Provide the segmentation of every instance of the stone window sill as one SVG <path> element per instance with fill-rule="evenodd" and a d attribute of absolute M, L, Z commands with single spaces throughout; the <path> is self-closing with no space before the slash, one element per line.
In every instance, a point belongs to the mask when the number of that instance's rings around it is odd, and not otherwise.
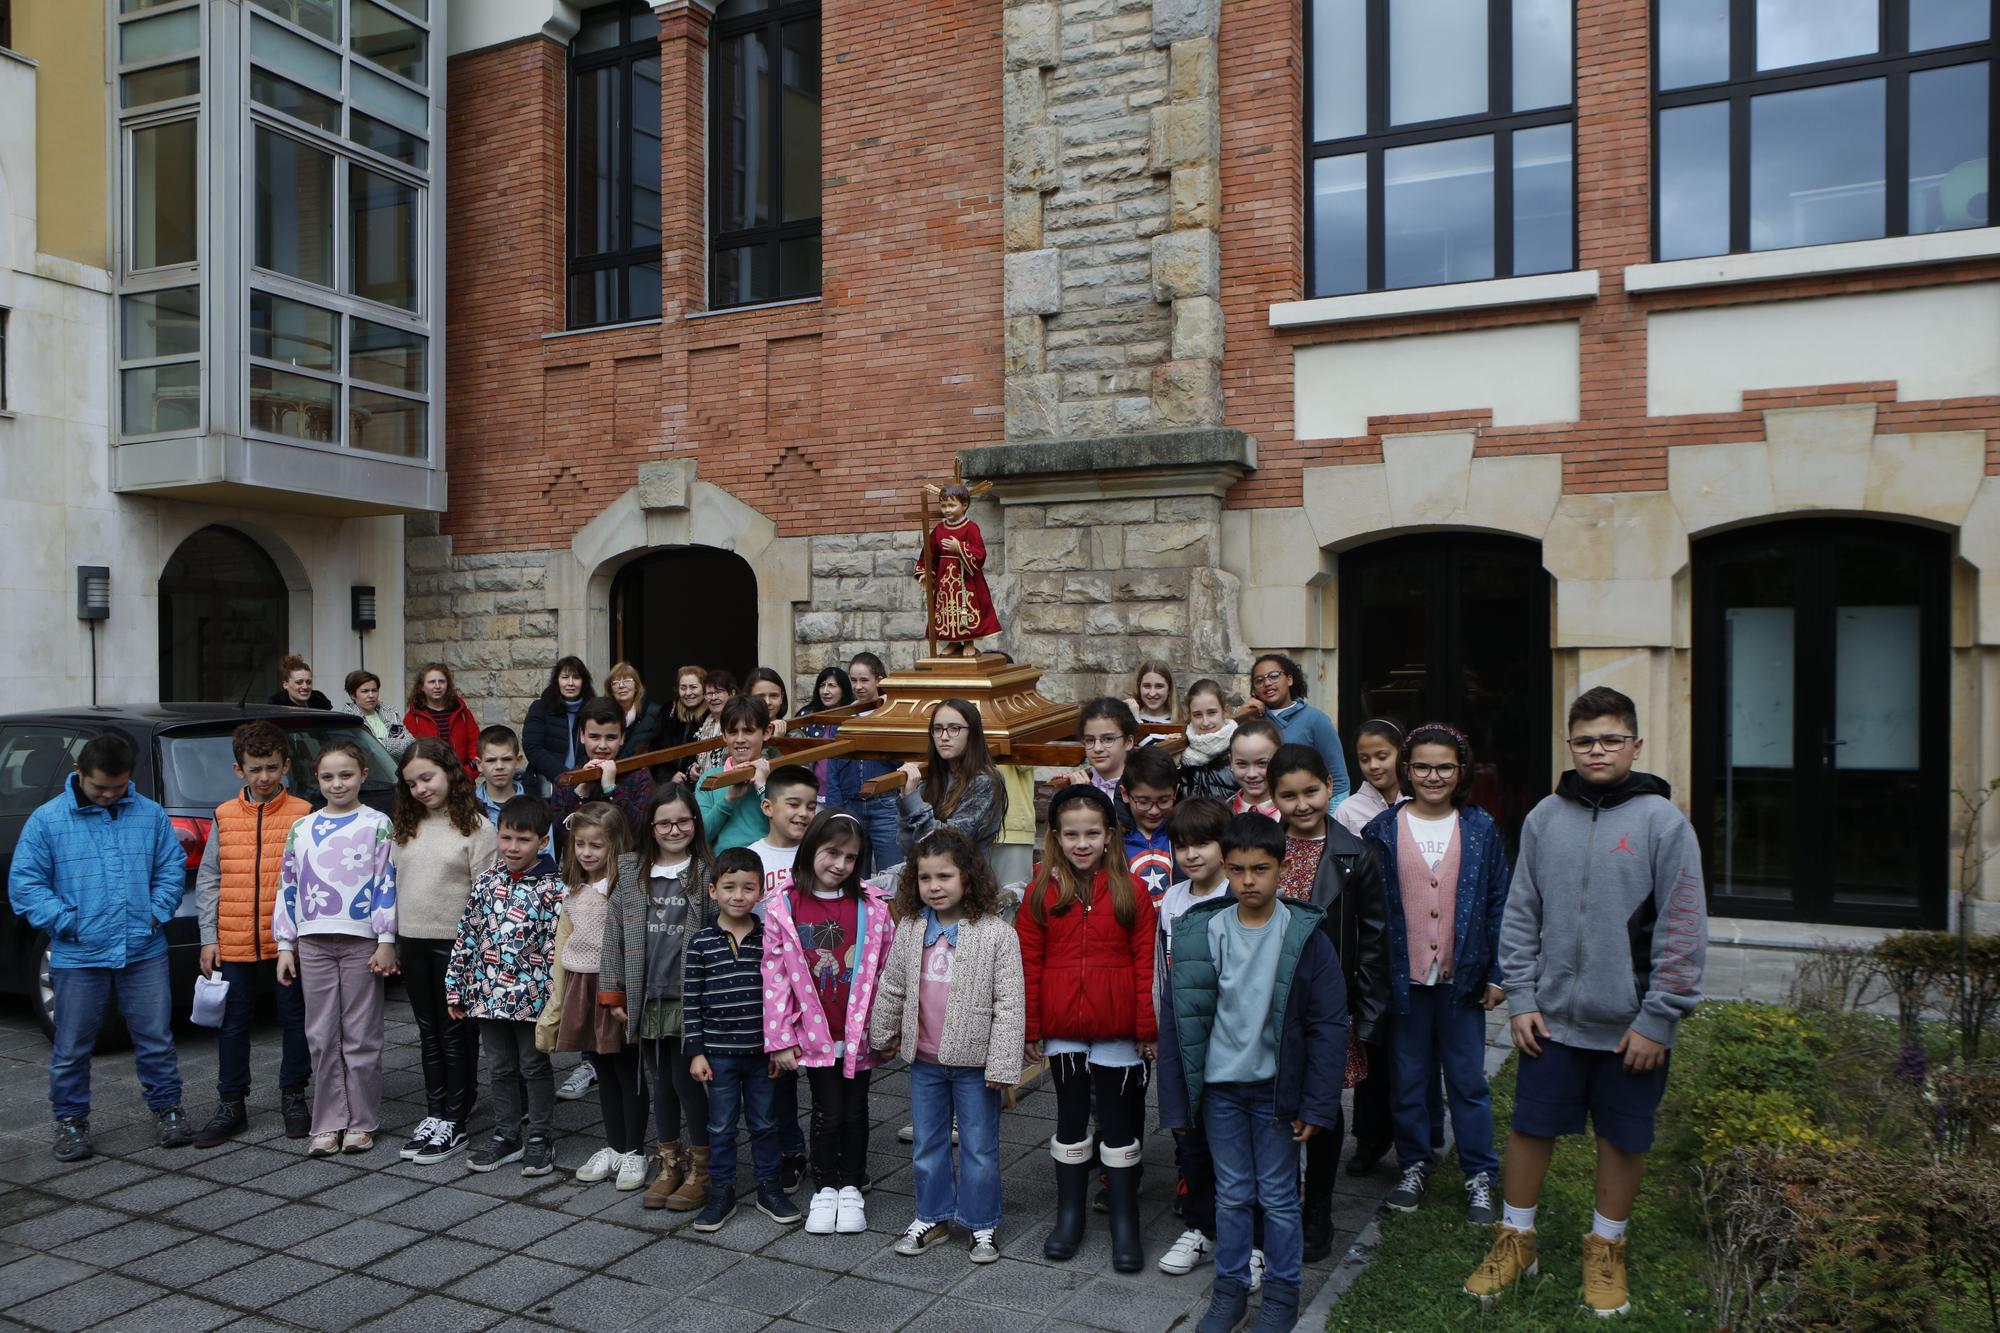
<path fill-rule="evenodd" d="M 691 321 L 757 313 L 786 307 L 818 304 L 823 299 L 819 295 L 745 305 L 738 305 L 693 312 L 683 316 L 684 320 Z"/>
<path fill-rule="evenodd" d="M 1598 270 L 1587 270 L 1402 289 L 1280 303 L 1269 307 L 1269 326 L 1280 329 L 1421 314 L 1464 311 L 1595 298 L 1599 290 Z"/>
<path fill-rule="evenodd" d="M 1894 268 L 2000 256 L 2000 228 L 1988 227 L 1904 237 L 1894 237 L 1627 266 L 1624 271 L 1624 287 L 1631 293 L 1674 290 Z"/>
<path fill-rule="evenodd" d="M 542 341 L 546 342 L 569 339 L 599 334 L 615 333 L 634 329 L 661 326 L 661 318 L 588 326 L 542 334 Z"/>

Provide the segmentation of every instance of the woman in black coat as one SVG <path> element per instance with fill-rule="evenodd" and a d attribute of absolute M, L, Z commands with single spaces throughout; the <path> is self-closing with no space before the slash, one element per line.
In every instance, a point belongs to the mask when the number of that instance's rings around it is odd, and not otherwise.
<path fill-rule="evenodd" d="M 594 694 L 590 671 L 579 657 L 566 656 L 556 661 L 542 695 L 530 706 L 521 731 L 522 748 L 531 772 L 552 785 L 565 772 L 576 768 L 583 758 L 578 711 Z"/>

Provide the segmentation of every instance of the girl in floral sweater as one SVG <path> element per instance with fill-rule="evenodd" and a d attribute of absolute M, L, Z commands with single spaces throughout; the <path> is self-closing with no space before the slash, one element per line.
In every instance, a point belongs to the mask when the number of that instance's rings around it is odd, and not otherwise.
<path fill-rule="evenodd" d="M 367 763 L 357 743 L 334 740 L 323 746 L 316 762 L 316 778 L 327 805 L 295 822 L 287 838 L 272 923 L 278 984 L 302 987 L 307 1039 L 313 1066 L 312 1156 L 368 1152 L 379 1125 L 384 1035 L 384 979 L 396 972 L 396 882 L 389 817 L 359 803 Z"/>

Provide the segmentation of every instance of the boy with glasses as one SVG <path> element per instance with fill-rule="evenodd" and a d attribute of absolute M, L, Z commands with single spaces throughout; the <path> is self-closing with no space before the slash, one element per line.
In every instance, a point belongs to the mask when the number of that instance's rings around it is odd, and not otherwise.
<path fill-rule="evenodd" d="M 1514 1042 L 1521 1053 L 1515 1111 L 1504 1160 L 1503 1211 L 1493 1247 L 1464 1288 L 1484 1306 L 1494 1305 L 1508 1286 L 1537 1266 L 1536 1210 L 1557 1135 L 1582 1133 L 1587 1115 L 1597 1138 L 1596 1202 L 1592 1230 L 1583 1240 L 1583 1301 L 1594 1314 L 1607 1318 L 1629 1311 L 1624 1234 L 1642 1177 L 1676 1028 L 1698 1002 L 1707 938 L 1701 855 L 1692 826 L 1671 802 L 1666 781 L 1632 769 L 1643 747 L 1631 698 L 1601 686 L 1583 693 L 1568 710 L 1567 728 L 1573 768 L 1527 818 L 1501 932 L 1499 962 Z"/>

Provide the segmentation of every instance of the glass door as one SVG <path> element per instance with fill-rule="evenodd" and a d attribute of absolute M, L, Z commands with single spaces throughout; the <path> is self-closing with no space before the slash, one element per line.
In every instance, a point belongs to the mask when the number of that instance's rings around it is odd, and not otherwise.
<path fill-rule="evenodd" d="M 1703 843 L 1711 899 L 1720 913 L 1896 926 L 1943 923 L 1948 823 L 1946 700 L 1949 539 L 1942 534 L 1891 523 L 1802 520 L 1768 525 L 1699 542 L 1695 551 L 1694 812 Z"/>

